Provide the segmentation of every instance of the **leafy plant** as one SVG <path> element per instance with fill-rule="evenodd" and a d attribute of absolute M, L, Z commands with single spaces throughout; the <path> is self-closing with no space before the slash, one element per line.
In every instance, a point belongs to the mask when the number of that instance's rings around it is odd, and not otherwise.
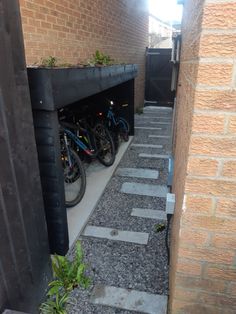
<path fill-rule="evenodd" d="M 140 108 L 140 107 L 136 109 L 136 113 L 139 114 L 143 114 L 143 108 Z"/>
<path fill-rule="evenodd" d="M 69 293 L 78 286 L 80 286 L 87 289 L 90 283 L 90 279 L 85 276 L 85 272 L 86 266 L 83 262 L 83 253 L 81 245 L 79 241 L 76 244 L 76 250 L 75 257 L 71 262 L 67 257 L 58 255 L 52 255 L 52 264 L 53 274 L 54 280 L 50 282 L 48 286 L 49 288 L 47 295 L 48 299 L 40 306 L 40 314 L 67 314 L 66 308 L 70 301 Z"/>
<path fill-rule="evenodd" d="M 45 67 L 55 67 L 57 62 L 58 61 L 56 57 L 50 56 L 48 58 L 42 59 L 42 65 Z"/>
<path fill-rule="evenodd" d="M 56 255 L 52 256 L 52 262 L 53 274 L 56 279 L 49 284 L 50 287 L 49 294 L 53 294 L 55 292 L 59 291 L 62 286 L 66 292 L 69 292 L 79 285 L 85 288 L 89 287 L 90 280 L 84 274 L 86 266 L 83 262 L 83 254 L 80 242 L 77 242 L 76 247 L 76 252 L 75 259 L 71 262 L 67 257 Z"/>
<path fill-rule="evenodd" d="M 89 65 L 108 65 L 112 64 L 114 60 L 108 55 L 103 54 L 103 53 L 98 50 L 96 50 L 96 51 L 89 63 L 91 64 Z"/>
<path fill-rule="evenodd" d="M 41 314 L 67 314 L 66 307 L 70 299 L 68 293 L 66 293 L 62 295 L 58 293 L 52 298 L 48 298 L 48 300 L 41 304 L 40 308 L 39 309 Z"/>
<path fill-rule="evenodd" d="M 164 231 L 166 227 L 165 224 L 161 223 L 159 223 L 155 225 L 155 232 L 158 233 L 163 231 L 163 229 Z"/>

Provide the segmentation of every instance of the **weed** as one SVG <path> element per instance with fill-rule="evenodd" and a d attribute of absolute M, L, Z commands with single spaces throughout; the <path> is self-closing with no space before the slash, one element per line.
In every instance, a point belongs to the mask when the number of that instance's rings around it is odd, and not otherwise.
<path fill-rule="evenodd" d="M 155 232 L 158 233 L 163 231 L 163 229 L 164 231 L 166 227 L 165 224 L 161 223 L 159 223 L 155 225 Z"/>
<path fill-rule="evenodd" d="M 139 107 L 140 108 L 136 108 L 136 113 L 139 114 L 143 114 L 143 108 Z"/>
<path fill-rule="evenodd" d="M 42 59 L 42 66 L 47 67 L 52 67 L 50 68 L 55 67 L 56 67 L 56 65 L 57 61 L 58 61 L 56 57 L 50 56 L 47 58 Z"/>
<path fill-rule="evenodd" d="M 89 62 L 89 64 L 94 66 L 97 65 L 109 65 L 113 64 L 114 60 L 108 55 L 103 54 L 103 53 L 98 50 L 96 50 L 95 54 L 94 54 L 92 59 Z"/>
<path fill-rule="evenodd" d="M 69 294 L 73 289 L 80 286 L 87 289 L 90 283 L 90 279 L 85 276 L 85 272 L 86 266 L 83 262 L 83 254 L 81 245 L 79 241 L 76 244 L 76 252 L 75 257 L 71 262 L 67 257 L 58 255 L 53 255 L 52 258 L 53 280 L 48 285 L 47 300 L 41 304 L 40 309 L 40 314 L 66 314 L 67 312 L 66 308 L 71 301 Z"/>

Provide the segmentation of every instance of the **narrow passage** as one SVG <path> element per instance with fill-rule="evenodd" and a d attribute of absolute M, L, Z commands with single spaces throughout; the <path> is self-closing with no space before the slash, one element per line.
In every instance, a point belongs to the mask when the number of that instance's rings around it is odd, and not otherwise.
<path fill-rule="evenodd" d="M 84 230 L 80 237 L 85 257 L 85 261 L 88 265 L 88 274 L 92 280 L 92 285 L 87 291 L 80 289 L 75 289 L 72 294 L 78 301 L 71 313 L 102 314 L 136 314 L 140 313 L 161 314 L 166 314 L 168 289 L 168 273 L 167 256 L 165 244 L 165 231 L 157 232 L 157 223 L 165 223 L 166 219 L 165 207 L 168 190 L 167 184 L 168 172 L 168 160 L 171 149 L 171 123 L 161 122 L 161 128 L 151 127 L 157 119 L 172 121 L 172 110 L 150 107 L 146 107 L 143 114 L 135 116 L 135 138 L 123 157 L 117 169 L 106 188 Z M 74 254 L 72 249 L 70 254 Z"/>

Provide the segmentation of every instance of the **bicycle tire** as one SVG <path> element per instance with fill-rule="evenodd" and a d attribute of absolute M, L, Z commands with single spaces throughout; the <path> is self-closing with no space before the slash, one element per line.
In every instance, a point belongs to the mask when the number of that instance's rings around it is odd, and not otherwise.
<path fill-rule="evenodd" d="M 125 119 L 121 117 L 119 117 L 118 120 L 119 126 L 119 130 L 120 136 L 121 136 L 123 140 L 127 142 L 129 139 L 129 134 L 130 128 L 129 124 L 126 119 Z"/>
<path fill-rule="evenodd" d="M 84 195 L 86 187 L 86 175 L 84 167 L 82 162 L 77 153 L 71 148 L 69 148 L 70 154 L 71 159 L 73 163 L 73 169 L 68 169 L 68 163 L 66 166 L 67 160 L 68 162 L 67 152 L 65 151 L 61 152 L 62 159 L 62 163 L 64 175 L 65 198 L 65 200 L 66 207 L 72 207 L 76 205 L 80 202 Z M 69 200 L 69 194 L 73 194 L 72 193 L 73 190 L 75 195 L 70 198 Z M 80 180 L 80 185 L 77 181 Z M 77 169 L 77 171 L 76 172 L 75 165 Z M 79 188 L 77 189 L 78 185 L 79 184 Z"/>
<path fill-rule="evenodd" d="M 104 165 L 108 167 L 112 165 L 114 163 L 115 159 L 115 154 L 116 156 L 114 142 L 110 133 L 106 127 L 101 123 L 96 123 L 93 130 L 94 130 L 94 134 L 96 142 L 97 150 L 97 157 L 100 162 Z M 110 157 L 106 158 L 107 157 L 107 153 L 105 153 L 109 150 L 110 152 Z"/>

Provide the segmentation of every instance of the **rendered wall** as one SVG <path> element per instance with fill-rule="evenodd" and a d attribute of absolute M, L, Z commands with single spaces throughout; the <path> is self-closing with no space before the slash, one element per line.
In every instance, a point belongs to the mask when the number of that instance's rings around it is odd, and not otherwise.
<path fill-rule="evenodd" d="M 170 286 L 170 313 L 193 314 L 197 313 L 218 314 L 232 314 L 236 312 L 236 219 L 236 74 L 236 1 L 228 0 L 191 0 L 185 1 L 184 10 L 182 48 L 180 74 L 177 101 L 177 111 L 175 141 L 175 166 L 173 191 L 176 195 L 176 212 L 172 232 L 172 238 Z"/>
<path fill-rule="evenodd" d="M 20 0 L 27 62 L 28 65 L 38 62 L 43 58 L 53 55 L 59 59 L 61 63 L 68 63 L 75 64 L 89 61 L 97 49 L 109 55 L 118 62 L 130 63 L 134 63 L 138 64 L 140 69 L 139 76 L 136 80 L 136 89 L 135 106 L 142 106 L 144 98 L 145 60 L 145 49 L 148 44 L 148 0 L 80 0 L 76 1 L 70 0 Z"/>

